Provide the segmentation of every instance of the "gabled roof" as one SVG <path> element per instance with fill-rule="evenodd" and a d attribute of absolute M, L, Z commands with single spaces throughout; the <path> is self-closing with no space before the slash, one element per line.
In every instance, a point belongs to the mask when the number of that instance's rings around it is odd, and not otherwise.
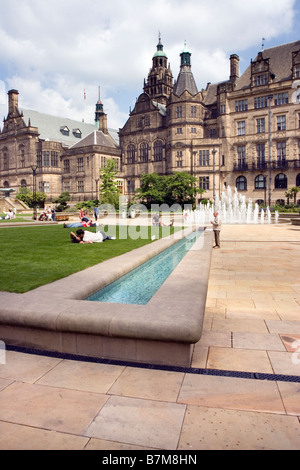
<path fill-rule="evenodd" d="M 270 67 L 272 72 L 275 76 L 273 83 L 279 82 L 292 79 L 292 53 L 300 50 L 300 41 L 296 41 L 296 42 L 274 47 L 263 51 L 262 54 L 263 59 L 270 59 Z M 251 82 L 251 64 L 237 81 L 236 88 L 234 89 L 238 90 L 249 87 Z M 258 55 L 255 60 L 255 62 L 258 58 Z"/>
<path fill-rule="evenodd" d="M 84 138 L 82 139 L 74 145 L 73 144 L 72 149 L 82 148 L 83 147 L 96 146 L 100 146 L 108 148 L 118 148 L 118 146 L 114 139 L 113 139 L 111 135 L 107 134 L 105 134 L 101 131 L 97 130 L 94 130 L 94 131 Z"/>
<path fill-rule="evenodd" d="M 270 70 L 275 76 L 273 83 L 277 83 L 283 81 L 292 79 L 292 53 L 300 50 L 300 41 L 295 42 L 263 50 L 262 55 L 263 59 L 270 59 Z M 216 104 L 217 98 L 218 86 L 222 84 L 230 83 L 230 81 L 226 81 L 213 84 L 208 84 L 204 102 L 206 106 Z M 249 88 L 251 83 L 251 63 L 246 70 L 237 81 L 234 89 L 235 91 Z M 260 54 L 258 54 L 253 62 L 256 62 Z"/>
<path fill-rule="evenodd" d="M 23 113 L 26 126 L 29 121 L 31 126 L 38 128 L 41 140 L 58 142 L 65 146 L 70 147 L 77 143 L 86 137 L 90 135 L 93 131 L 97 130 L 95 123 L 93 124 L 78 121 L 67 118 L 54 116 L 37 112 L 32 110 L 20 109 Z M 119 142 L 118 131 L 116 130 L 108 129 L 117 146 Z"/>

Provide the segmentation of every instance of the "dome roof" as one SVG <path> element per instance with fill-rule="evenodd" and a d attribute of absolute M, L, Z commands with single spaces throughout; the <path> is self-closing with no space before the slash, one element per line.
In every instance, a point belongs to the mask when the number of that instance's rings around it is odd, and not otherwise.
<path fill-rule="evenodd" d="M 154 54 L 153 58 L 159 57 L 163 57 L 167 58 L 167 54 L 162 50 L 159 50 Z"/>
<path fill-rule="evenodd" d="M 161 41 L 161 37 L 159 35 L 159 42 L 157 46 L 157 50 L 153 57 L 154 58 L 161 57 L 168 58 L 166 53 L 165 53 L 163 49 L 163 45 Z"/>

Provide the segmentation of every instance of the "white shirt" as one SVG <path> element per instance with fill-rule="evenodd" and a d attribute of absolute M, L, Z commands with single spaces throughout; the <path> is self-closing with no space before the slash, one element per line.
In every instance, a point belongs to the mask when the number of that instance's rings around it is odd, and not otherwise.
<path fill-rule="evenodd" d="M 83 239 L 84 242 L 88 242 L 99 243 L 103 242 L 103 236 L 101 232 L 97 232 L 95 233 L 87 231 L 86 230 Z"/>
<path fill-rule="evenodd" d="M 215 217 L 213 223 L 213 230 L 221 231 L 221 227 L 222 223 L 220 218 L 219 215 Z"/>

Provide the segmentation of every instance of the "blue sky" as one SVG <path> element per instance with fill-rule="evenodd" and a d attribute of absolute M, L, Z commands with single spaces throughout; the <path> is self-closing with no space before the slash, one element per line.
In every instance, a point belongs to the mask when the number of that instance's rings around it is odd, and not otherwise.
<path fill-rule="evenodd" d="M 265 49 L 300 39 L 300 0 L 252 0 L 248 3 L 237 0 L 153 0 L 111 0 L 107 2 L 103 0 L 50 0 L 0 0 L 0 117 L 7 115 L 7 92 L 14 87 L 20 91 L 19 102 L 20 107 L 93 123 L 95 106 L 98 96 L 98 87 L 101 86 L 101 98 L 108 116 L 108 126 L 114 128 L 122 127 L 128 118 L 129 108 L 134 106 L 136 98 L 143 92 L 143 82 L 149 72 L 160 32 L 175 80 L 179 72 L 180 56 L 185 40 L 192 54 L 192 68 L 199 91 L 208 84 L 224 80 L 229 77 L 229 56 L 234 52 L 240 56 L 241 74 L 260 50 L 264 38 Z"/>

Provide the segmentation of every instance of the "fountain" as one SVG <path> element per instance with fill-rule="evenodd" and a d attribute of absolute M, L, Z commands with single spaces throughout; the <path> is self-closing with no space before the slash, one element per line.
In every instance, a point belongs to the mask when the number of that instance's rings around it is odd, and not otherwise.
<path fill-rule="evenodd" d="M 222 196 L 221 197 L 217 194 L 214 204 L 202 204 L 194 211 L 187 211 L 187 221 L 199 225 L 209 224 L 213 218 L 213 214 L 215 211 L 219 212 L 223 224 L 271 224 L 272 222 L 271 212 L 269 207 L 260 210 L 259 205 L 250 199 L 246 203 L 246 197 L 240 194 L 236 188 L 233 192 L 230 186 L 223 188 Z M 278 223 L 279 214 L 276 211 L 275 216 L 275 223 Z"/>

